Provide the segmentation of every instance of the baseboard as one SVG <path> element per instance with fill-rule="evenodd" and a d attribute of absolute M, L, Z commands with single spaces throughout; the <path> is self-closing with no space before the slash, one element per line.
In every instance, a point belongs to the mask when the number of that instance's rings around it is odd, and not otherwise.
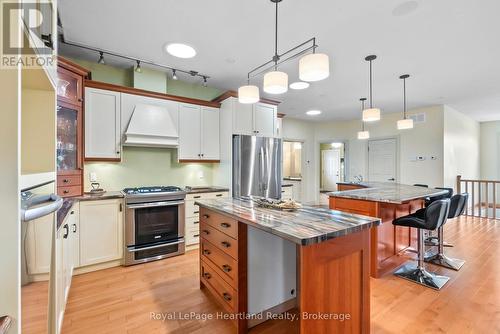
<path fill-rule="evenodd" d="M 251 328 L 256 326 L 270 319 L 268 314 L 280 314 L 290 310 L 297 307 L 297 298 L 293 298 L 288 300 L 269 309 L 263 311 L 259 314 L 262 314 L 262 317 L 258 317 L 252 318 L 248 320 L 248 328 Z"/>
<path fill-rule="evenodd" d="M 107 269 L 114 267 L 121 266 L 122 264 L 122 260 L 113 260 L 115 261 L 111 261 L 103 263 L 81 267 L 75 268 L 72 276 L 87 273 L 100 270 Z"/>
<path fill-rule="evenodd" d="M 189 250 L 199 249 L 199 244 L 193 244 L 185 247 L 185 251 L 191 251 Z"/>

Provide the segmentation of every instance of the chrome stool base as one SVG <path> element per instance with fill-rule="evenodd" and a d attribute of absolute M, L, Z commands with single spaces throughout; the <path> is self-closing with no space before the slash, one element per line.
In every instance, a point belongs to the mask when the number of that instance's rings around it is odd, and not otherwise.
<path fill-rule="evenodd" d="M 426 258 L 425 257 L 425 262 L 434 264 L 440 266 L 458 271 L 463 265 L 465 261 L 460 259 L 450 258 L 443 254 L 438 253 Z"/>
<path fill-rule="evenodd" d="M 414 263 L 406 263 L 393 274 L 404 279 L 415 282 L 424 286 L 438 290 L 439 290 L 447 283 L 450 278 L 446 276 L 441 276 L 434 273 L 428 272 L 425 268 L 419 267 Z"/>

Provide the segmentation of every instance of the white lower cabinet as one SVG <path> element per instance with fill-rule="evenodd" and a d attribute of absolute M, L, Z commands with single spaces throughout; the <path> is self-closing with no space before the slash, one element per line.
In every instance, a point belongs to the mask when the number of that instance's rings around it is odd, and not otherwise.
<path fill-rule="evenodd" d="M 108 200 L 84 201 L 80 202 L 80 231 L 79 235 L 80 253 L 80 266 L 86 266 L 121 259 L 123 254 L 123 212 L 121 199 L 112 199 Z"/>
<path fill-rule="evenodd" d="M 281 195 L 281 199 L 284 200 L 292 200 L 293 198 L 293 186 L 283 186 L 282 188 Z"/>
<path fill-rule="evenodd" d="M 185 202 L 185 238 L 186 246 L 194 245 L 199 243 L 199 206 L 195 205 L 195 201 L 203 199 L 226 198 L 229 196 L 229 192 L 225 191 L 220 192 L 213 192 L 205 193 L 187 194 Z"/>

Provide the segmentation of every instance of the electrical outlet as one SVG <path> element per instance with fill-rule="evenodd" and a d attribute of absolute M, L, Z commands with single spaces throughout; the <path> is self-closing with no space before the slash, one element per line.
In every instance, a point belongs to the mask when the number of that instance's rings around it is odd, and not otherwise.
<path fill-rule="evenodd" d="M 97 174 L 95 172 L 91 172 L 89 175 L 90 182 L 97 182 Z"/>

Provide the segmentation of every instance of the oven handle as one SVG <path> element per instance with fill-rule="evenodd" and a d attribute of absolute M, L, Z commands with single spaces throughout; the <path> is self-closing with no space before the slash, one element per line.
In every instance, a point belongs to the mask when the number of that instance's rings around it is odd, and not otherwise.
<path fill-rule="evenodd" d="M 184 243 L 184 239 L 182 239 L 177 241 L 176 241 L 157 245 L 139 248 L 129 247 L 127 247 L 127 251 L 130 252 L 136 252 L 146 250 L 154 249 L 163 247 L 173 245 Z"/>
<path fill-rule="evenodd" d="M 139 204 L 131 205 L 127 205 L 127 208 L 130 209 L 149 208 L 150 207 L 172 206 L 175 206 L 180 205 L 186 203 L 183 201 L 165 201 L 161 202 L 156 202 Z"/>

